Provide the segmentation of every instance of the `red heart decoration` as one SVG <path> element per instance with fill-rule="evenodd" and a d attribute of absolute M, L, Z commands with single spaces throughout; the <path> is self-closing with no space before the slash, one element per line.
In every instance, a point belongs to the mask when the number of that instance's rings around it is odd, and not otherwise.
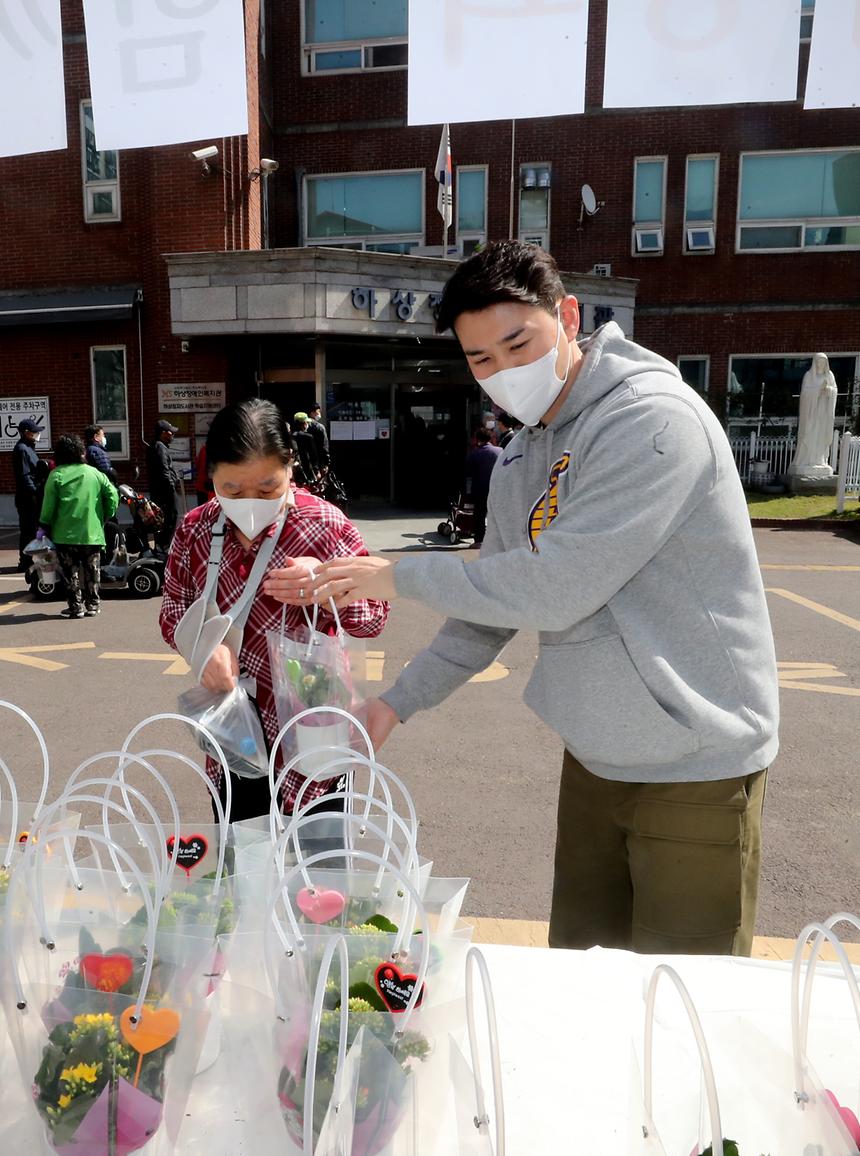
<path fill-rule="evenodd" d="M 417 975 L 411 974 L 403 974 L 394 963 L 381 963 L 375 971 L 375 985 L 380 996 L 390 1012 L 399 1013 L 405 1011 L 412 996 L 417 980 Z M 423 983 L 415 1004 L 416 1008 L 421 1006 L 427 986 Z"/>
<path fill-rule="evenodd" d="M 177 863 L 186 873 L 190 877 L 191 869 L 202 861 L 208 852 L 208 841 L 205 836 L 198 834 L 179 837 L 179 848 L 177 854 Z M 168 852 L 172 857 L 175 841 L 174 837 L 170 836 L 166 842 Z"/>
<path fill-rule="evenodd" d="M 296 903 L 300 911 L 313 923 L 322 924 L 330 921 L 341 915 L 346 905 L 346 899 L 339 891 L 316 887 L 303 888 L 297 893 Z"/>
<path fill-rule="evenodd" d="M 857 1116 L 850 1108 L 844 1107 L 840 1104 L 833 1092 L 827 1089 L 826 1093 L 834 1107 L 840 1115 L 842 1122 L 854 1143 L 860 1146 L 860 1123 Z"/>
<path fill-rule="evenodd" d="M 104 992 L 115 992 L 131 979 L 133 972 L 133 961 L 128 955 L 120 954 L 104 955 L 92 953 L 81 958 L 79 969 L 88 987 Z"/>

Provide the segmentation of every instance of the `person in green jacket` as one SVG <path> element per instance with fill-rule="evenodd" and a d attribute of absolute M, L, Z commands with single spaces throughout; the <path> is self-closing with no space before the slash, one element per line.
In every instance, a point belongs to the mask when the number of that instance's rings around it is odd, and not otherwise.
<path fill-rule="evenodd" d="M 101 552 L 105 545 L 104 523 L 115 514 L 118 506 L 118 492 L 105 475 L 85 462 L 85 446 L 79 436 L 66 434 L 57 439 L 54 454 L 56 466 L 47 479 L 40 517 L 40 528 L 36 537 L 50 536 L 56 548 L 58 560 L 68 592 L 68 609 L 61 612 L 69 618 L 91 617 L 100 613 L 100 570 Z"/>

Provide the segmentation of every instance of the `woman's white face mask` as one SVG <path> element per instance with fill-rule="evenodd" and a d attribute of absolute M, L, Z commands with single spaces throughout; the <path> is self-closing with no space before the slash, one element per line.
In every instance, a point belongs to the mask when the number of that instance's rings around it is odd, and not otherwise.
<path fill-rule="evenodd" d="M 557 308 L 557 335 L 554 347 L 535 361 L 525 365 L 503 369 L 483 379 L 476 379 L 481 387 L 499 408 L 515 417 L 528 426 L 538 425 L 557 398 L 564 386 L 570 370 L 572 351 L 569 346 L 568 365 L 563 377 L 558 377 L 556 371 L 561 335 L 560 304 Z"/>
<path fill-rule="evenodd" d="M 228 498 L 216 492 L 217 498 L 226 516 L 246 538 L 253 540 L 277 520 L 285 504 L 286 496 L 270 499 L 248 498 Z"/>

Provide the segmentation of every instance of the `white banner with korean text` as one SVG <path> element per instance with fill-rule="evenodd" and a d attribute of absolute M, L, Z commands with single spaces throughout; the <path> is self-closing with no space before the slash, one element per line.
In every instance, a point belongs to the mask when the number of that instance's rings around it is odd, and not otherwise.
<path fill-rule="evenodd" d="M 27 419 L 33 420 L 43 428 L 37 447 L 40 452 L 52 448 L 52 437 L 50 417 L 50 402 L 47 396 L 22 395 L 14 398 L 0 397 L 0 452 L 11 452 L 20 439 L 18 423 Z"/>
<path fill-rule="evenodd" d="M 799 56 L 800 0 L 665 0 L 608 0 L 604 107 L 654 107 L 790 101 L 796 100 Z"/>
<path fill-rule="evenodd" d="M 65 149 L 67 140 L 60 0 L 0 0 L 0 107 L 4 111 L 0 121 L 0 156 L 13 156 Z"/>
<path fill-rule="evenodd" d="M 245 134 L 248 130 L 247 92 L 243 0 L 83 0 L 97 148 L 107 150 L 152 146 Z"/>
<path fill-rule="evenodd" d="M 409 0 L 408 123 L 412 125 L 527 118 L 584 112 L 588 0 Z"/>

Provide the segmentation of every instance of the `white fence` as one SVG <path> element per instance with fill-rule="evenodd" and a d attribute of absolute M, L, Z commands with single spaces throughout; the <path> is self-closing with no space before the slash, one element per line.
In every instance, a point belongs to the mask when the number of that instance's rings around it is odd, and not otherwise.
<path fill-rule="evenodd" d="M 854 436 L 846 433 L 842 436 L 839 460 L 837 499 L 837 512 L 841 514 L 844 510 L 846 495 L 851 493 L 860 497 L 860 436 Z"/>
<path fill-rule="evenodd" d="M 757 480 L 765 480 L 761 475 L 772 481 L 777 481 L 787 473 L 796 447 L 796 436 L 766 437 L 757 436 L 753 431 L 747 436 L 731 438 L 730 443 L 741 480 L 745 484 L 749 484 L 751 477 L 751 462 L 767 462 L 766 468 L 757 472 Z M 836 472 L 840 449 L 840 436 L 838 431 L 834 431 L 829 458 L 832 467 Z"/>

